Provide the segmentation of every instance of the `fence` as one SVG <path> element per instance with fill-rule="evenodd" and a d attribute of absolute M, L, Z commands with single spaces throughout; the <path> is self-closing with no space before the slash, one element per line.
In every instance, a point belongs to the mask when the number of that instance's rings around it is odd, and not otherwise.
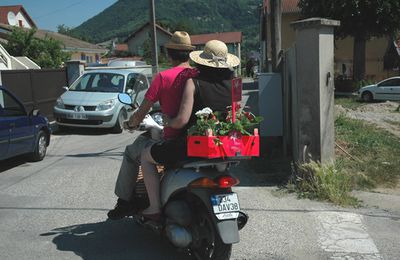
<path fill-rule="evenodd" d="M 62 87 L 67 85 L 67 76 L 66 69 L 43 69 L 39 70 L 9 70 L 1 71 L 2 85 L 15 94 L 23 103 L 28 111 L 32 110 L 34 108 L 40 110 L 41 114 L 47 117 L 50 121 L 53 120 L 53 107 L 57 99 L 63 92 Z"/>

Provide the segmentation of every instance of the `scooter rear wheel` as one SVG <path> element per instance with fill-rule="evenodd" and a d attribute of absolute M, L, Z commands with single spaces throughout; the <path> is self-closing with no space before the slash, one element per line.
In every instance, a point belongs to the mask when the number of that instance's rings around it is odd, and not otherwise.
<path fill-rule="evenodd" d="M 194 230 L 196 231 L 197 241 L 194 241 L 192 249 L 193 255 L 199 260 L 205 260 L 203 259 L 212 260 L 226 260 L 230 259 L 232 248 L 232 244 L 224 244 L 221 239 L 210 217 L 208 212 L 205 210 L 203 210 L 197 214 Z"/>

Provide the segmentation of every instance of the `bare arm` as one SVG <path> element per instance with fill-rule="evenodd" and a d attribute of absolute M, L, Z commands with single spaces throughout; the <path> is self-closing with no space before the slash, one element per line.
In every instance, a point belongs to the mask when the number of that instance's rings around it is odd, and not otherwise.
<path fill-rule="evenodd" d="M 188 79 L 185 85 L 183 94 L 180 107 L 178 114 L 175 118 L 167 120 L 167 126 L 172 128 L 179 129 L 183 128 L 189 121 L 192 112 L 194 101 L 194 97 L 195 87 L 194 83 L 192 79 Z"/>
<path fill-rule="evenodd" d="M 139 107 L 131 116 L 128 123 L 130 127 L 135 127 L 139 125 L 143 120 L 144 118 L 148 113 L 152 107 L 153 106 L 153 102 L 150 101 L 145 98 Z"/>

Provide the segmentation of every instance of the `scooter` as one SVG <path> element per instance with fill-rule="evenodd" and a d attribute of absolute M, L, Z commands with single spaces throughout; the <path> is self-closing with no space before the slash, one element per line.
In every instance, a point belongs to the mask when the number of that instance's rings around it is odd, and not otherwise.
<path fill-rule="evenodd" d="M 248 218 L 247 214 L 240 210 L 238 195 L 232 191 L 232 187 L 239 184 L 239 180 L 228 172 L 230 168 L 238 164 L 239 160 L 225 159 L 197 159 L 188 160 L 177 165 L 166 167 L 161 177 L 160 190 L 162 209 L 162 216 L 160 221 L 144 219 L 140 214 L 134 214 L 133 219 L 138 223 L 160 234 L 165 235 L 174 246 L 189 253 L 198 259 L 230 259 L 232 244 L 239 242 L 239 230 L 246 225 Z M 147 116 L 139 126 L 139 130 L 144 130 L 147 135 L 158 138 L 162 129 L 162 116 L 158 113 Z M 132 101 L 130 96 L 126 94 L 119 94 L 119 101 L 124 104 L 131 105 Z"/>

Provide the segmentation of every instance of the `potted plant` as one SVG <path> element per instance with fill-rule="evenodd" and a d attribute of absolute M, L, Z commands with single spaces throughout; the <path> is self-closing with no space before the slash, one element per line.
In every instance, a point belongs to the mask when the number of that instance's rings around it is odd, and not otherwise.
<path fill-rule="evenodd" d="M 188 130 L 188 156 L 195 157 L 218 158 L 222 157 L 259 156 L 259 138 L 257 126 L 263 118 L 256 116 L 252 113 L 243 109 L 237 104 L 233 107 L 228 107 L 228 111 L 224 113 L 213 112 L 209 107 L 196 112 L 197 120 L 196 124 Z"/>

